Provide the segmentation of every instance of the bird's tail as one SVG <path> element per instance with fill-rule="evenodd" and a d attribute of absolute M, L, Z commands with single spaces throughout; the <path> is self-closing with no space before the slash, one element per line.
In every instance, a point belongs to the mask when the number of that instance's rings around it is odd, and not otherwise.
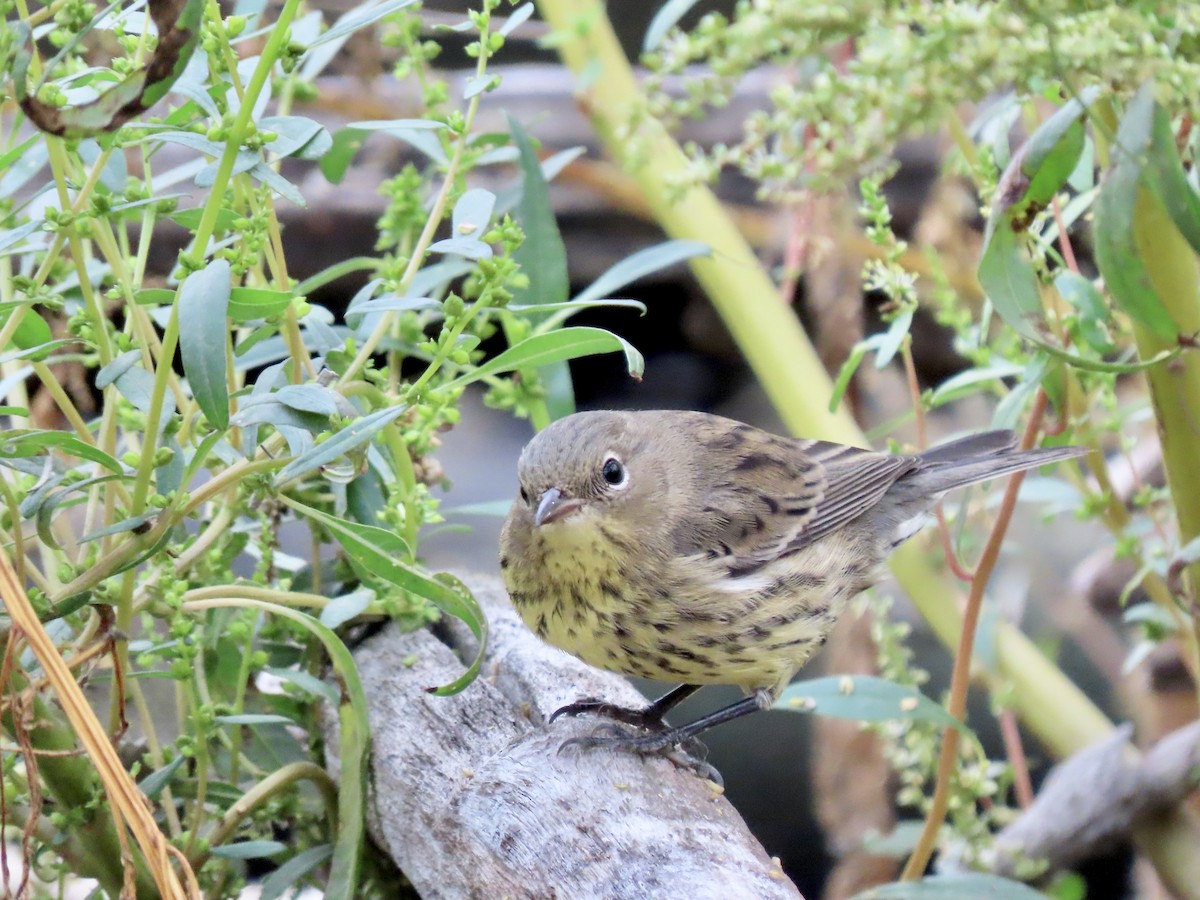
<path fill-rule="evenodd" d="M 997 478 L 1020 471 L 1081 456 L 1088 452 L 1088 448 L 1067 446 L 1026 450 L 1018 450 L 1013 433 L 1006 431 L 992 431 L 973 435 L 936 446 L 918 455 L 921 465 L 904 481 L 911 481 L 913 487 L 919 486 L 922 493 L 938 495 L 953 489 Z"/>

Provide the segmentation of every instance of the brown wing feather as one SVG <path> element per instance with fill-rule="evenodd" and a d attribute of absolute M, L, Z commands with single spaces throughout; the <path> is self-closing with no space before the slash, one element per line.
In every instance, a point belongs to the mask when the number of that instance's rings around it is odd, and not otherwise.
<path fill-rule="evenodd" d="M 732 569 L 754 567 L 778 555 L 815 515 L 824 492 L 823 468 L 797 449 L 800 443 L 731 421 L 717 420 L 729 426 L 712 431 L 701 440 L 702 458 L 726 460 L 727 464 L 702 473 L 702 503 L 690 522 L 684 523 L 675 535 L 676 550 L 684 556 L 699 553 L 727 559 Z"/>
<path fill-rule="evenodd" d="M 713 473 L 698 517 L 675 537 L 677 549 L 685 554 L 698 553 L 726 559 L 732 575 L 748 574 L 783 553 L 797 550 L 836 530 L 874 506 L 896 479 L 919 463 L 914 457 L 894 456 L 826 442 L 789 440 L 738 423 L 731 424 L 701 442 L 718 457 L 732 460 L 732 465 Z"/>
<path fill-rule="evenodd" d="M 920 460 L 914 456 L 884 454 L 843 445 L 812 441 L 805 452 L 824 468 L 826 482 L 825 497 L 814 517 L 795 541 L 789 543 L 787 550 L 794 550 L 811 543 L 840 528 L 875 506 L 898 479 L 920 465 Z"/>

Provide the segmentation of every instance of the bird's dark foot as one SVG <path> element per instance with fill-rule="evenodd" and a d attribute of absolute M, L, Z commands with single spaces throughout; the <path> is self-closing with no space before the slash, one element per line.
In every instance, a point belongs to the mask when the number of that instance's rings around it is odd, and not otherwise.
<path fill-rule="evenodd" d="M 698 739 L 678 730 L 666 730 L 659 719 L 660 730 L 645 734 L 632 733 L 614 723 L 601 724 L 590 735 L 566 740 L 559 748 L 560 753 L 569 748 L 582 750 L 605 749 L 631 753 L 641 756 L 663 756 L 679 768 L 690 771 L 723 787 L 723 778 L 713 766 L 704 760 L 708 750 Z"/>
<path fill-rule="evenodd" d="M 550 724 L 562 716 L 572 717 L 587 714 L 606 718 L 655 732 L 665 731 L 667 727 L 661 713 L 652 706 L 641 709 L 630 709 L 605 702 L 598 698 L 588 697 L 557 709 L 549 718 Z"/>

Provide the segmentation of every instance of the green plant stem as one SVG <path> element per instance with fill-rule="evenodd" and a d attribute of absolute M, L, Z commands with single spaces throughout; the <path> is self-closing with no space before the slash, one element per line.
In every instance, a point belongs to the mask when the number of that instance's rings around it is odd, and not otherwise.
<path fill-rule="evenodd" d="M 339 813 L 338 808 L 338 787 L 324 769 L 311 762 L 302 761 L 288 764 L 273 772 L 249 790 L 227 810 L 222 820 L 208 837 L 207 845 L 211 848 L 223 845 L 245 818 L 272 798 L 302 780 L 310 781 L 318 790 L 324 803 L 330 833 L 336 833 Z M 209 857 L 209 850 L 190 858 L 193 867 L 198 870 Z"/>
<path fill-rule="evenodd" d="M 1200 353 L 1193 351 L 1146 371 L 1161 443 L 1164 466 L 1177 520 L 1179 545 L 1185 545 L 1200 535 L 1200 452 L 1196 452 L 1200 432 Z M 1200 279 L 1194 254 L 1159 202 L 1144 188 L 1138 190 L 1133 217 L 1134 238 L 1152 285 L 1162 299 L 1182 336 L 1190 338 L 1200 335 Z M 1175 343 L 1162 338 L 1136 323 L 1133 331 L 1141 358 L 1149 359 L 1164 349 L 1172 349 Z M 1180 634 L 1196 668 L 1200 668 L 1200 616 L 1192 615 L 1191 630 L 1185 629 Z M 1200 587 L 1200 561 L 1188 567 L 1192 598 Z"/>
<path fill-rule="evenodd" d="M 414 247 L 398 287 L 399 293 L 404 293 L 419 270 L 435 234 L 442 221 L 447 203 L 455 185 L 482 96 L 479 92 L 468 101 L 462 128 L 455 142 L 442 184 L 431 208 L 424 227 Z M 395 313 L 384 312 L 375 328 L 364 342 L 353 360 L 339 379 L 338 386 L 358 376 L 378 345 L 391 329 Z M 488 59 L 486 34 L 481 34 L 480 49 L 475 72 L 476 78 L 482 78 L 485 72 Z"/>
<path fill-rule="evenodd" d="M 691 188 L 676 202 L 670 188 L 688 173 L 688 160 L 663 127 L 643 113 L 632 135 L 627 127 L 632 115 L 642 109 L 639 88 L 598 0 L 538 0 L 544 20 L 563 38 L 558 48 L 566 65 L 579 77 L 587 70 L 589 85 L 581 100 L 609 152 L 630 171 L 658 222 L 671 237 L 704 241 L 718 250 L 711 259 L 693 261 L 693 269 L 790 431 L 863 446 L 865 438 L 847 413 L 830 414 L 824 406 L 833 386 L 790 309 L 781 304 L 773 285 L 715 197 L 704 187 Z M 1112 725 L 1090 700 L 1017 629 L 1006 623 L 997 629 L 997 654 L 1002 680 L 1011 685 L 1014 708 L 1024 722 L 1055 755 L 1066 756 L 1110 733 Z M 955 646 L 963 625 L 954 586 L 931 566 L 920 547 L 910 542 L 891 556 L 891 570 L 942 641 Z"/>
<path fill-rule="evenodd" d="M 191 611 L 207 608 L 195 605 L 202 601 L 247 599 L 272 603 L 291 608 L 321 610 L 330 603 L 330 598 L 316 594 L 292 591 L 282 591 L 245 584 L 217 585 L 189 590 L 184 595 L 182 608 Z M 369 614 L 382 614 L 382 609 L 373 603 L 365 612 Z"/>

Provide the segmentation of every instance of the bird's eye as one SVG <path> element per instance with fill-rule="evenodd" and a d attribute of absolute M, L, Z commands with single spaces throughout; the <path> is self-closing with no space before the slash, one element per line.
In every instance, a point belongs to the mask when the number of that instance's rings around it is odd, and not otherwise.
<path fill-rule="evenodd" d="M 610 485 L 614 487 L 619 487 L 624 485 L 628 478 L 628 474 L 626 469 L 616 457 L 610 456 L 604 462 L 601 473 L 605 481 Z"/>
<path fill-rule="evenodd" d="M 530 503 L 528 491 L 523 485 L 520 489 L 520 497 L 521 501 L 527 505 Z"/>

